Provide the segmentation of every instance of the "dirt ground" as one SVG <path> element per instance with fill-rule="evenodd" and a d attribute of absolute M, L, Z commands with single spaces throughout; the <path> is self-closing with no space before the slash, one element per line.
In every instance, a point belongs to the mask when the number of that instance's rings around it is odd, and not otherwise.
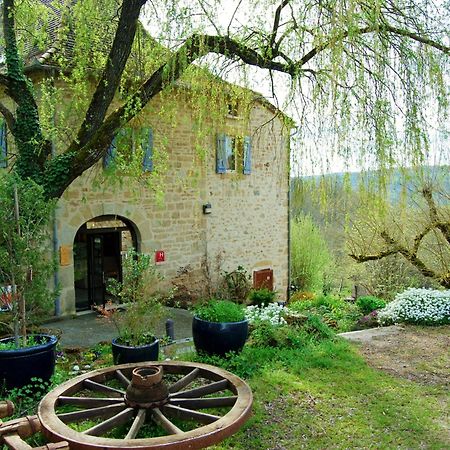
<path fill-rule="evenodd" d="M 361 352 L 371 366 L 397 376 L 409 379 L 424 384 L 450 386 L 450 324 L 445 326 L 433 327 L 404 326 L 396 327 L 394 331 L 386 335 L 375 335 L 369 340 L 356 341 Z"/>

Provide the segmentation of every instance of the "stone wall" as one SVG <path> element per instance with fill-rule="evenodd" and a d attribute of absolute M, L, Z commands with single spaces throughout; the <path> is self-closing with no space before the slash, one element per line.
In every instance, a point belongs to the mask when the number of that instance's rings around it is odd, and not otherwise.
<path fill-rule="evenodd" d="M 73 245 L 77 230 L 90 219 L 104 215 L 118 215 L 131 221 L 137 234 L 139 251 L 152 254 L 157 250 L 165 250 L 166 261 L 158 266 L 168 285 L 174 278 L 185 285 L 186 289 L 194 294 L 207 284 L 206 268 L 210 273 L 210 281 L 218 283 L 218 269 L 230 271 L 241 265 L 251 274 L 253 270 L 271 267 L 274 271 L 274 286 L 281 298 L 285 298 L 288 284 L 288 131 L 270 109 L 256 102 L 251 110 L 249 121 L 230 117 L 217 132 L 252 136 L 252 171 L 249 176 L 238 173 L 215 174 L 216 142 L 214 132 L 205 142 L 207 149 L 206 156 L 201 157 L 196 153 L 191 115 L 188 108 L 180 105 L 175 122 L 163 123 L 156 113 L 155 103 L 148 107 L 133 121 L 132 126 L 148 125 L 153 128 L 155 149 L 164 147 L 167 154 L 167 170 L 164 175 L 164 199 L 158 203 L 155 193 L 127 179 L 121 187 L 102 177 L 100 164 L 84 174 L 71 185 L 59 202 L 57 214 L 59 244 L 69 256 L 60 268 L 61 298 L 61 314 L 75 313 Z M 204 215 L 201 206 L 207 202 L 212 204 L 212 214 Z"/>

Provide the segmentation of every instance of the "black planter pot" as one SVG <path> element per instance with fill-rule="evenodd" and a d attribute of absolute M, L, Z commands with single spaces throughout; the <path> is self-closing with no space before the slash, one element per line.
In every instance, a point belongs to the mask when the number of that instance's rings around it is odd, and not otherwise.
<path fill-rule="evenodd" d="M 32 378 L 38 378 L 48 382 L 54 372 L 56 356 L 56 351 L 57 337 L 50 335 L 41 334 L 32 336 L 41 344 L 31 347 L 9 350 L 0 350 L 0 384 L 5 385 L 7 389 L 15 388 L 19 388 L 30 383 Z M 0 343 L 5 343 L 14 342 L 14 337 L 0 339 Z"/>
<path fill-rule="evenodd" d="M 159 340 L 155 339 L 153 343 L 140 346 L 128 346 L 121 344 L 117 342 L 118 338 L 112 340 L 112 352 L 113 356 L 114 364 L 118 364 L 142 362 L 147 361 L 157 361 L 159 354 Z"/>
<path fill-rule="evenodd" d="M 210 322 L 194 317 L 192 324 L 192 328 L 194 344 L 197 351 L 202 351 L 209 354 L 214 354 L 222 356 L 231 351 L 236 352 L 241 351 L 248 336 L 248 321 L 246 320 L 239 322 Z"/>

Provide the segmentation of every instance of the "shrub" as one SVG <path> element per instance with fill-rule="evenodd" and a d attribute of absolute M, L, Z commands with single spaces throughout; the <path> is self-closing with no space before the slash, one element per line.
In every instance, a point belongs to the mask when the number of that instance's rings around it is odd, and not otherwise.
<path fill-rule="evenodd" d="M 251 277 L 247 272 L 243 266 L 238 266 L 236 270 L 229 272 L 224 271 L 222 275 L 223 275 L 223 287 L 218 293 L 221 299 L 229 299 L 235 301 L 239 303 L 244 303 L 251 289 L 250 281 Z"/>
<path fill-rule="evenodd" d="M 291 263 L 292 283 L 299 288 L 303 290 L 314 291 L 322 291 L 327 272 L 332 271 L 334 263 L 333 258 L 328 248 L 326 241 L 322 235 L 320 230 L 314 223 L 310 216 L 303 216 L 296 220 L 292 221 L 291 228 Z"/>
<path fill-rule="evenodd" d="M 360 318 L 357 323 L 357 327 L 360 328 L 370 328 L 377 327 L 378 325 L 378 313 L 376 309 L 368 314 Z"/>
<path fill-rule="evenodd" d="M 263 289 L 257 289 L 251 290 L 248 298 L 250 303 L 250 305 L 258 305 L 256 306 L 267 305 L 274 301 L 276 294 L 277 293 L 266 288 L 261 288 Z"/>
<path fill-rule="evenodd" d="M 271 303 L 266 306 L 248 306 L 245 310 L 245 315 L 248 320 L 250 324 L 256 324 L 260 322 L 267 322 L 274 326 L 286 324 L 286 320 L 283 317 L 286 311 L 284 307 L 279 305 L 275 303 Z"/>
<path fill-rule="evenodd" d="M 274 326 L 269 322 L 265 321 L 259 323 L 252 331 L 250 337 L 249 344 L 253 346 L 262 347 L 296 348 L 304 346 L 308 341 L 308 335 L 300 328 L 284 325 Z"/>
<path fill-rule="evenodd" d="M 323 322 L 319 316 L 314 315 L 310 315 L 307 320 L 303 326 L 303 331 L 307 333 L 311 338 L 317 341 L 327 340 L 328 339 L 332 339 L 335 335 L 333 331 Z"/>
<path fill-rule="evenodd" d="M 378 312 L 378 317 L 379 323 L 383 325 L 393 323 L 399 322 L 423 324 L 439 324 L 450 323 L 450 290 L 441 291 L 424 289 L 410 288 L 396 296 L 394 300 L 383 309 Z"/>
<path fill-rule="evenodd" d="M 313 300 L 316 298 L 316 294 L 312 292 L 306 291 L 297 291 L 290 296 L 290 300 L 289 301 L 290 303 L 298 301 Z"/>
<path fill-rule="evenodd" d="M 244 310 L 242 306 L 231 301 L 225 300 L 211 300 L 210 302 L 197 306 L 194 310 L 196 316 L 201 319 L 212 322 L 239 322 L 246 319 L 245 318 Z"/>
<path fill-rule="evenodd" d="M 364 315 L 366 315 L 372 312 L 372 311 L 384 308 L 386 306 L 386 302 L 383 300 L 373 296 L 362 296 L 357 299 L 356 304 Z"/>
<path fill-rule="evenodd" d="M 340 331 L 349 331 L 353 329 L 357 321 L 361 315 L 357 306 L 356 305 L 345 301 L 339 298 L 331 296 L 321 296 L 311 300 L 301 300 L 290 304 L 289 309 L 302 314 L 312 314 L 319 317 L 330 326 Z"/>

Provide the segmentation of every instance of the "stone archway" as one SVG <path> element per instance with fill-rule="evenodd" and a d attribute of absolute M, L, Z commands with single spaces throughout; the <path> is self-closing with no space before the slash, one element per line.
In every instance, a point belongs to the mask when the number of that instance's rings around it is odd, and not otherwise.
<path fill-rule="evenodd" d="M 106 286 L 108 279 L 122 280 L 122 260 L 127 251 L 131 248 L 137 249 L 138 241 L 138 234 L 136 225 L 127 218 L 116 215 L 101 215 L 88 220 L 78 229 L 73 242 L 73 262 L 75 301 L 76 311 L 88 310 L 94 305 L 100 305 L 105 303 Z"/>

